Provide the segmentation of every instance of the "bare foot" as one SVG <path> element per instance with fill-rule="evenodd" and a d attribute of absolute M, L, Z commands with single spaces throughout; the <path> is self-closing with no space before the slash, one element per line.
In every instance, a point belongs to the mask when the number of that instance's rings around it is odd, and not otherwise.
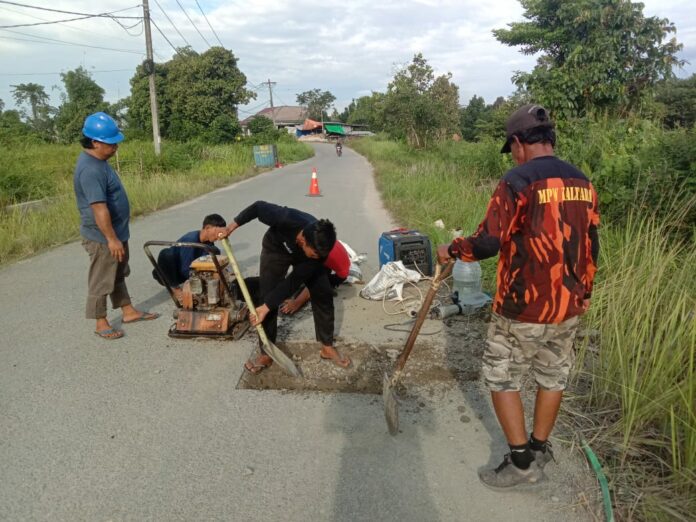
<path fill-rule="evenodd" d="M 346 369 L 351 366 L 351 360 L 346 356 L 342 356 L 334 347 L 328 346 L 323 346 L 320 352 L 320 356 L 322 359 L 329 360 L 339 367 Z"/>

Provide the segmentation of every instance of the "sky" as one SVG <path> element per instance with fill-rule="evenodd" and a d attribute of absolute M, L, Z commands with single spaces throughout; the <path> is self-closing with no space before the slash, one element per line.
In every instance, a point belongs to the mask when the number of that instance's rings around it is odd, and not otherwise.
<path fill-rule="evenodd" d="M 414 54 L 421 51 L 437 74 L 451 73 L 460 90 L 460 103 L 464 106 L 475 93 L 491 103 L 499 96 L 509 96 L 515 89 L 510 79 L 516 70 L 530 71 L 536 60 L 496 41 L 491 31 L 522 19 L 522 8 L 517 0 L 483 2 L 476 0 L 269 0 L 150 0 L 155 61 L 168 61 L 174 53 L 174 48 L 190 44 L 198 53 L 220 43 L 232 51 L 258 98 L 240 109 L 240 120 L 269 105 L 268 87 L 260 83 L 272 80 L 274 105 L 296 105 L 296 94 L 314 88 L 331 91 L 336 98 L 335 107 L 340 111 L 354 98 L 385 90 L 396 69 L 410 62 Z M 61 73 L 83 66 L 106 92 L 105 99 L 111 103 L 128 95 L 134 69 L 145 57 L 145 37 L 138 19 L 94 18 L 63 23 L 0 29 L 0 96 L 6 109 L 13 108 L 12 85 L 31 82 L 43 85 L 54 106 L 60 105 Z M 120 11 L 119 16 L 142 17 L 142 7 L 133 0 L 110 0 L 104 3 L 74 0 L 14 0 L 0 3 L 0 26 L 32 24 L 78 17 L 71 15 L 26 8 L 18 4 L 89 14 Z M 676 72 L 680 78 L 696 73 L 696 9 L 692 1 L 646 0 L 644 15 L 667 18 L 677 26 L 676 38 L 685 46 L 679 57 L 691 63 Z"/>

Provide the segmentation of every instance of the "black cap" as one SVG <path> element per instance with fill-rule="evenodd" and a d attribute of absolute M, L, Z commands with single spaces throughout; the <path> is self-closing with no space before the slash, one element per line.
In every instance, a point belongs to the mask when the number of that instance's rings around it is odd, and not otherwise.
<path fill-rule="evenodd" d="M 548 111 L 542 106 L 535 104 L 526 104 L 514 112 L 508 119 L 506 123 L 506 141 L 500 153 L 507 153 L 511 151 L 511 144 L 513 135 L 522 133 L 531 129 L 538 128 L 554 128 L 554 124 L 550 119 Z"/>

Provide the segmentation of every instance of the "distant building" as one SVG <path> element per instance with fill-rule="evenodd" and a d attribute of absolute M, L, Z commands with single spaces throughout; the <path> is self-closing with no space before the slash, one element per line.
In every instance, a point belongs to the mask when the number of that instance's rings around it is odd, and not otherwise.
<path fill-rule="evenodd" d="M 302 125 L 307 117 L 307 112 L 304 107 L 296 106 L 279 106 L 272 109 L 270 107 L 263 109 L 252 116 L 246 118 L 239 123 L 246 134 L 249 134 L 248 129 L 248 123 L 257 116 L 263 116 L 275 122 L 276 128 L 281 129 L 286 129 L 294 134 L 295 126 Z"/>

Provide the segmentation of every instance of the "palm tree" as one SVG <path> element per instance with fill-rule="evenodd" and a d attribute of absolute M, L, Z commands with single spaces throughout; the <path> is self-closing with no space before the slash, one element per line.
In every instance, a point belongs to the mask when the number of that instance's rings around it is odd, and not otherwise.
<path fill-rule="evenodd" d="M 12 85 L 13 88 L 12 93 L 15 100 L 18 104 L 27 103 L 31 106 L 32 116 L 32 121 L 37 121 L 40 109 L 47 107 L 49 99 L 49 97 L 46 93 L 43 86 L 35 83 L 25 83 L 27 84 Z"/>

